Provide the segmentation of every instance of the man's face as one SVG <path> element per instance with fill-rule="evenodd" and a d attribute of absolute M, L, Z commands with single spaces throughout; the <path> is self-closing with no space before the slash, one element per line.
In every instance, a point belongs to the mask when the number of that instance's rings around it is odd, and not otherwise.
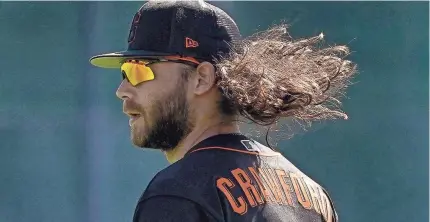
<path fill-rule="evenodd" d="M 186 65 L 177 63 L 167 62 L 160 62 L 148 66 L 154 71 L 155 79 L 141 83 L 135 86 L 131 85 L 127 80 L 123 80 L 117 91 L 117 96 L 123 100 L 123 111 L 130 116 L 129 124 L 131 129 L 131 139 L 136 146 L 158 149 L 165 151 L 172 149 L 191 131 L 193 125 L 189 118 L 189 108 L 187 100 L 187 82 L 182 76 Z"/>

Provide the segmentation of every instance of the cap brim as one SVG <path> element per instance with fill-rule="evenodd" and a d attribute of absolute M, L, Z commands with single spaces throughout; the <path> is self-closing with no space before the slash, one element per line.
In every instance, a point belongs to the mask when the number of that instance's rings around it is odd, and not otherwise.
<path fill-rule="evenodd" d="M 90 59 L 90 63 L 95 66 L 103 68 L 120 68 L 123 62 L 130 59 L 145 58 L 154 58 L 172 55 L 171 53 L 164 53 L 148 51 L 140 50 L 130 50 L 128 51 L 117 52 L 111 53 L 98 55 L 91 58 Z"/>

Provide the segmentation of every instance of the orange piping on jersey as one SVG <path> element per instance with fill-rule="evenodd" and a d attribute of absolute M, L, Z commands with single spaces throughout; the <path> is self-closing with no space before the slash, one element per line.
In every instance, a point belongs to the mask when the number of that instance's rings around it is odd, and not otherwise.
<path fill-rule="evenodd" d="M 202 148 L 199 148 L 194 150 L 189 153 L 192 153 L 197 151 L 213 149 L 218 149 L 230 151 L 243 153 L 246 154 L 256 155 L 265 156 L 274 156 L 281 155 L 280 153 L 274 152 L 272 153 L 274 154 L 264 153 L 260 153 L 248 151 L 245 151 L 232 148 L 220 147 L 206 147 Z"/>

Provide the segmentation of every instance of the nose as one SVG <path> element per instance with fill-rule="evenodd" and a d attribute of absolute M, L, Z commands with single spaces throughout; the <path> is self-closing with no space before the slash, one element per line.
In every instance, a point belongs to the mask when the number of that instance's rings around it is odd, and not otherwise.
<path fill-rule="evenodd" d="M 124 100 L 130 99 L 132 95 L 132 93 L 131 91 L 133 87 L 132 86 L 126 79 L 124 79 L 119 86 L 116 92 L 116 95 L 119 99 Z"/>

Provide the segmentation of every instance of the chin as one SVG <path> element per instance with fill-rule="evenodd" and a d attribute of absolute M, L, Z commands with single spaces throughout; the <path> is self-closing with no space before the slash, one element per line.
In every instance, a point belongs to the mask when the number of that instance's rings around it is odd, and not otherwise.
<path fill-rule="evenodd" d="M 145 145 L 147 142 L 146 134 L 145 133 L 146 131 L 142 129 L 135 126 L 131 128 L 131 140 L 134 145 L 141 148 L 146 148 Z"/>
<path fill-rule="evenodd" d="M 146 148 L 143 146 L 145 142 L 142 138 L 137 137 L 133 135 L 131 135 L 131 140 L 133 144 L 134 145 L 141 148 Z"/>

